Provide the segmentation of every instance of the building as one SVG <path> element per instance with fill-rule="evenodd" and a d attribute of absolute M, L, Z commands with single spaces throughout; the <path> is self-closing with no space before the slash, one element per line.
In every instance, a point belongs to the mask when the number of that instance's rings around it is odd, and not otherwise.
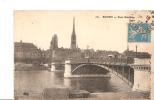
<path fill-rule="evenodd" d="M 136 51 L 129 50 L 129 47 L 126 48 L 128 49 L 124 51 L 123 54 L 125 56 L 133 58 L 151 58 L 151 54 L 150 54 L 147 52 L 138 52 L 137 48 L 138 49 L 137 45 L 136 44 Z"/>
<path fill-rule="evenodd" d="M 137 58 L 151 58 L 151 54 L 150 54 L 147 52 L 141 52 L 131 51 L 127 51 L 127 50 L 123 52 L 123 55 L 128 57 Z"/>
<path fill-rule="evenodd" d="M 19 42 L 15 42 L 14 45 L 14 58 L 15 64 L 17 62 L 32 63 L 39 63 L 41 61 L 42 55 L 41 50 L 36 47 L 33 43 L 24 43 L 21 41 Z"/>

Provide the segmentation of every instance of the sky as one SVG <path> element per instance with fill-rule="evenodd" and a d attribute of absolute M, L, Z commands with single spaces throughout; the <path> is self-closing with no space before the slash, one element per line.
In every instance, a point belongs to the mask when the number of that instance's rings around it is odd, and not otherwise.
<path fill-rule="evenodd" d="M 133 11 L 27 11 L 23 11 L 19 10 L 15 11 L 14 12 L 14 41 L 18 43 L 21 39 L 24 42 L 34 43 L 38 48 L 45 49 L 49 49 L 51 40 L 53 35 L 53 34 L 57 34 L 58 38 L 58 43 L 59 47 L 70 48 L 72 30 L 73 28 L 73 18 L 75 18 L 75 30 L 77 39 L 77 43 L 78 47 L 82 49 L 86 49 L 87 47 L 92 48 L 96 50 L 98 49 L 101 50 L 109 50 L 122 52 L 127 49 L 127 45 L 129 45 L 129 48 L 133 50 L 135 49 L 135 45 L 138 45 L 138 50 L 141 51 L 148 51 L 151 45 L 150 43 L 127 43 L 127 34 L 128 30 L 127 25 L 129 21 L 130 18 L 125 18 L 125 16 L 129 17 L 130 16 L 134 16 L 137 20 L 138 16 L 142 16 L 141 20 L 145 21 L 145 16 L 149 14 L 148 12 L 144 11 L 137 11 L 139 12 Z"/>

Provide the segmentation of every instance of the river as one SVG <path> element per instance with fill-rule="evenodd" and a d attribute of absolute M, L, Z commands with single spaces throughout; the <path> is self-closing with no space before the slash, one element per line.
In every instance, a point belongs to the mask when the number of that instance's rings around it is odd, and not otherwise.
<path fill-rule="evenodd" d="M 104 78 L 106 77 L 98 78 L 64 78 L 64 72 L 60 71 L 56 72 L 52 72 L 44 70 L 45 71 L 15 71 L 14 77 L 15 77 L 14 81 L 15 95 L 19 95 L 24 92 L 42 92 L 44 88 L 59 87 L 65 86 L 70 88 L 73 89 L 79 89 L 86 90 L 90 92 L 116 92 L 131 91 L 131 88 L 124 82 L 116 76 L 112 74 L 111 73 L 111 78 Z"/>

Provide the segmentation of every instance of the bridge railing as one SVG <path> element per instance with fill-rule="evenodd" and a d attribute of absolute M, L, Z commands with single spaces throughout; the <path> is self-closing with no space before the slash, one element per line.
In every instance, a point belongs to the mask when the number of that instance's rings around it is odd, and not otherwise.
<path fill-rule="evenodd" d="M 134 63 L 134 59 L 130 58 L 111 58 L 108 57 L 104 58 L 86 58 L 76 59 L 72 59 L 72 61 L 70 62 L 75 63 L 93 63 L 106 64 L 104 63 L 110 64 L 108 63 L 113 64 L 130 64 Z"/>

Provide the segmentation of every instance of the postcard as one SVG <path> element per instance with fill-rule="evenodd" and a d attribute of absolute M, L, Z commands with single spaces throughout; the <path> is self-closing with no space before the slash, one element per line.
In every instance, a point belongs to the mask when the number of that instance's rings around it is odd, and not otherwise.
<path fill-rule="evenodd" d="M 121 11 L 115 10 L 77 10 L 15 10 L 14 13 L 14 99 L 17 100 L 149 100 L 153 98 L 152 90 L 152 86 L 154 83 L 152 80 L 154 77 L 152 70 L 152 55 L 154 48 L 153 44 L 154 24 L 154 11 L 148 10 Z"/>

